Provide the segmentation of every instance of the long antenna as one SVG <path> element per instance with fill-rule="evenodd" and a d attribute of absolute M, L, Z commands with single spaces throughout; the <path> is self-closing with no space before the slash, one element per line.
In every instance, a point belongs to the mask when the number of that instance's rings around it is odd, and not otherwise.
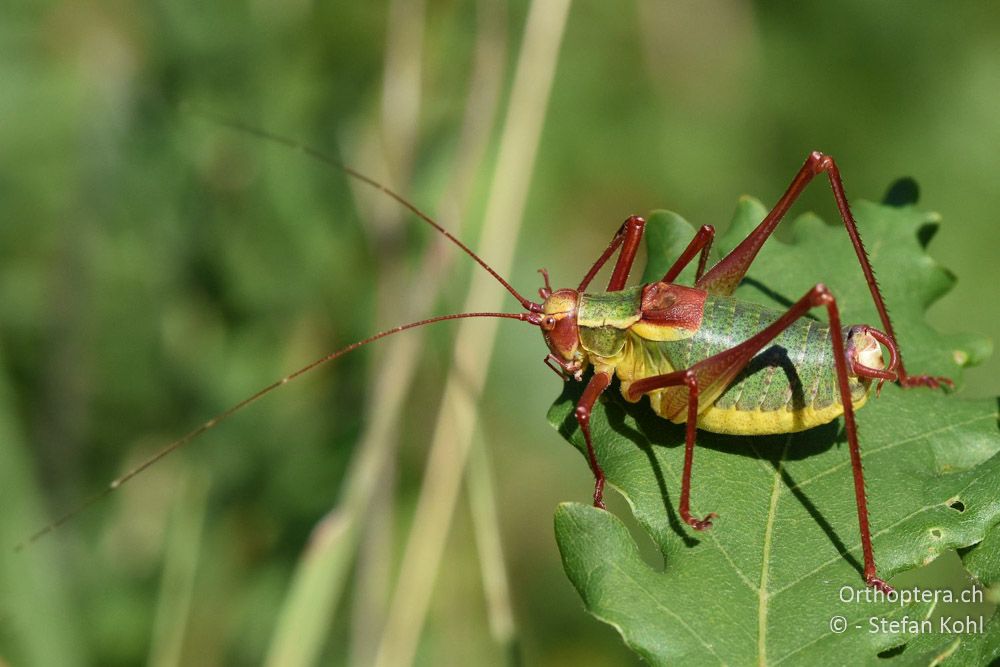
<path fill-rule="evenodd" d="M 316 368 L 377 340 L 407 330 L 442 321 L 469 318 L 501 318 L 516 319 L 534 324 L 538 324 L 538 316 L 525 313 L 471 312 L 438 316 L 413 322 L 382 331 L 324 356 L 272 383 L 213 417 L 188 433 L 167 445 L 139 464 L 113 480 L 103 489 L 33 534 L 14 548 L 14 552 L 19 552 L 72 519 L 154 464 L 271 392 Z"/>
<path fill-rule="evenodd" d="M 276 143 L 303 153 L 360 181 L 382 192 L 395 200 L 445 237 L 473 259 L 517 299 L 526 310 L 537 313 L 543 312 L 542 306 L 522 296 L 513 286 L 472 250 L 427 214 L 400 194 L 370 177 L 363 174 L 344 164 L 332 156 L 314 147 L 274 133 L 216 113 L 185 106 L 186 111 L 198 115 L 229 128 L 248 133 L 259 138 Z"/>

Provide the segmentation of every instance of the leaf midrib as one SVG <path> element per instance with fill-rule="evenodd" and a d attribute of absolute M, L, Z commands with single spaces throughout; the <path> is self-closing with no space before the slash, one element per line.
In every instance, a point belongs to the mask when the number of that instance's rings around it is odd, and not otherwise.
<path fill-rule="evenodd" d="M 790 444 L 795 434 L 788 435 L 774 472 L 771 496 L 765 529 L 758 594 L 758 664 L 763 666 L 767 664 L 766 656 L 768 603 L 769 595 L 767 588 L 769 580 L 770 560 L 770 555 L 773 532 L 781 486 L 781 475 L 785 458 Z"/>
<path fill-rule="evenodd" d="M 754 587 L 749 579 L 736 564 L 728 552 L 710 529 L 707 536 L 721 553 L 736 576 L 751 590 L 757 592 L 759 598 L 758 621 L 758 664 L 767 666 L 767 612 L 771 600 L 843 559 L 845 555 L 860 550 L 860 542 L 822 563 L 812 570 L 772 591 L 768 591 L 769 575 L 773 528 L 778 518 L 777 507 L 782 485 L 781 475 L 791 443 L 797 434 L 793 433 L 788 436 L 773 472 L 775 479 L 765 529 L 765 540 L 762 552 L 761 579 L 758 587 Z M 988 415 L 983 415 L 926 432 L 917 434 L 867 452 L 866 457 L 888 451 L 900 445 L 916 441 L 943 432 L 985 420 L 994 420 L 1000 417 L 1000 410 Z M 720 656 L 691 628 L 671 610 L 656 599 L 655 595 L 639 586 L 648 597 L 660 608 L 679 620 L 688 632 L 697 638 L 698 642 L 716 658 L 722 660 Z M 890 525 L 872 534 L 872 540 L 889 532 L 918 514 L 940 506 L 940 502 L 918 508 Z M 837 463 L 791 488 L 800 488 L 805 484 L 845 467 L 849 463 Z M 778 664 L 801 650 L 801 646 L 770 663 Z M 773 469 L 764 465 L 765 458 L 757 452 L 756 460 L 770 473 Z M 831 633 L 825 632 L 814 638 L 808 645 L 821 641 Z M 667 473 L 676 478 L 674 467 L 666 463 Z M 615 569 L 630 579 L 639 583 L 615 564 Z M 973 480 L 962 489 L 962 493 L 975 484 L 977 480 Z M 625 496 L 624 489 L 618 488 Z"/>

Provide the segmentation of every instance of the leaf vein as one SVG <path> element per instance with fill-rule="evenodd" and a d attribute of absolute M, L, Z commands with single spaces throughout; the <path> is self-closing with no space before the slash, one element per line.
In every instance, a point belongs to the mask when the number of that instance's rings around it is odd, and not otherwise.
<path fill-rule="evenodd" d="M 746 585 L 749 590 L 753 591 L 757 590 L 753 583 L 749 578 L 737 565 L 727 550 L 718 539 L 715 533 L 710 530 L 707 534 L 708 537 L 743 583 Z M 675 474 L 674 467 L 665 462 L 664 466 L 672 477 L 679 478 L 679 475 Z"/>
<path fill-rule="evenodd" d="M 994 413 L 990 415 L 981 415 L 965 421 L 947 425 L 940 428 L 923 432 L 864 452 L 865 457 L 870 457 L 890 449 L 922 439 L 929 438 L 936 435 L 980 421 L 997 419 L 1000 413 Z M 799 489 L 825 476 L 850 465 L 850 459 L 833 465 L 825 470 L 795 484 L 791 489 Z"/>
<path fill-rule="evenodd" d="M 833 631 L 829 631 L 822 632 L 815 638 L 798 646 L 794 649 L 790 651 L 773 663 L 775 665 L 779 664 L 809 647 L 834 634 Z M 936 599 L 929 605 L 923 619 L 929 619 L 932 615 L 937 606 L 937 601 Z M 848 626 L 852 627 L 856 625 L 855 620 L 848 621 Z M 869 617 L 862 614 L 857 620 L 863 621 Z"/>
<path fill-rule="evenodd" d="M 786 440 L 777 465 L 774 469 L 772 487 L 764 538 L 761 560 L 761 572 L 758 590 L 758 664 L 766 665 L 767 628 L 768 596 L 767 586 L 769 578 L 770 556 L 774 525 L 777 513 L 778 502 L 780 495 L 782 467 L 794 434 L 790 434 Z M 755 452 L 759 457 L 759 452 L 753 447 Z"/>
<path fill-rule="evenodd" d="M 686 623 L 683 617 L 665 605 L 637 579 L 629 572 L 623 569 L 617 561 L 612 561 L 611 566 L 619 572 L 624 577 L 632 582 L 638 590 L 645 594 L 648 599 L 655 604 L 656 607 L 662 610 L 672 617 L 683 627 L 706 649 L 719 660 L 720 664 L 725 664 L 721 657 L 715 651 L 711 644 L 706 643 L 695 629 Z"/>
<path fill-rule="evenodd" d="M 826 561 L 813 570 L 790 582 L 780 589 L 775 591 L 770 595 L 773 597 L 784 592 L 805 580 L 815 575 L 823 569 L 839 561 L 848 553 L 854 552 L 860 548 L 860 541 L 855 545 L 848 549 L 845 553 L 841 553 L 834 557 Z M 895 522 L 878 531 L 873 532 L 871 536 L 873 540 L 877 537 L 889 532 L 899 525 L 919 514 L 928 510 L 942 507 L 940 503 L 934 503 L 922 507 L 904 516 Z M 959 495 L 965 492 L 980 480 L 977 478 L 972 480 L 959 491 Z"/>

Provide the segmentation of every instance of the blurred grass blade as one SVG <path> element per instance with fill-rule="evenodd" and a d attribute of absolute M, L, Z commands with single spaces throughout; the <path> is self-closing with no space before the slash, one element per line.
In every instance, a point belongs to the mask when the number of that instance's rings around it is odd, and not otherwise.
<path fill-rule="evenodd" d="M 447 380 L 415 517 L 403 558 L 403 564 L 375 664 L 394 667 L 410 664 L 414 657 L 449 528 L 476 421 L 476 403 L 484 385 L 497 331 L 497 321 L 485 320 L 469 326 L 468 322 L 460 324 L 455 344 L 454 366 Z M 492 266 L 502 275 L 509 274 L 526 201 L 569 8 L 569 0 L 532 2 L 528 16 L 486 211 L 481 246 L 488 250 Z M 503 297 L 492 278 L 480 270 L 473 274 L 465 308 L 499 308 Z"/>
<path fill-rule="evenodd" d="M 188 626 L 202 540 L 202 533 L 210 483 L 208 475 L 191 469 L 182 478 L 176 486 L 176 500 L 166 541 L 167 546 L 148 664 L 154 667 L 166 667 L 183 664 L 183 649 Z"/>
<path fill-rule="evenodd" d="M 296 667 L 316 664 L 325 641 L 332 612 L 331 605 L 335 604 L 343 584 L 342 574 L 353 560 L 354 552 L 345 536 L 352 528 L 352 520 L 340 512 L 335 511 L 318 524 L 295 573 L 288 598 L 294 602 L 286 605 L 279 617 L 277 629 L 265 664 L 271 667 Z"/>
<path fill-rule="evenodd" d="M 359 524 L 358 519 L 389 506 L 373 500 L 386 482 L 385 476 L 394 447 L 400 414 L 415 371 L 424 332 L 415 330 L 411 335 L 393 338 L 385 342 L 367 411 L 370 415 L 377 409 L 379 419 L 372 419 L 362 437 L 346 476 L 346 487 L 337 508 L 339 528 L 322 548 L 315 548 L 300 562 L 299 569 L 319 570 L 318 559 L 329 558 L 324 576 L 326 597 L 307 585 L 293 585 L 285 601 L 272 643 L 271 654 L 285 661 L 291 653 L 289 647 L 298 644 L 300 658 L 318 655 L 322 647 L 306 652 L 300 644 L 303 634 L 321 641 L 325 638 L 320 629 L 331 627 L 345 579 L 355 560 L 361 533 L 369 523 Z M 453 217 L 462 222 L 473 181 L 468 175 L 478 172 L 489 139 L 504 71 L 502 54 L 506 52 L 506 31 L 497 24 L 496 0 L 481 3 L 485 20 L 478 24 L 476 65 L 472 73 L 456 166 L 441 203 L 457 213 Z M 445 252 L 443 259 L 432 249 L 442 241 L 434 238 L 415 275 L 420 276 L 421 288 L 418 292 L 380 288 L 379 293 L 407 294 L 406 304 L 389 304 L 378 309 L 404 319 L 414 319 L 427 311 L 436 297 L 448 267 L 455 260 L 454 253 Z M 355 662 L 371 656 L 377 646 L 364 638 L 366 633 L 356 627 L 367 622 L 354 617 L 351 658 Z M 384 195 L 363 189 L 356 192 L 372 215 L 387 215 Z M 400 132 L 390 131 L 386 141 L 400 137 Z M 307 574 L 296 573 L 296 581 L 311 579 Z M 379 285 L 389 282 L 396 284 L 401 280 L 387 281 L 382 274 Z M 398 207 L 391 206 L 392 216 L 398 216 Z M 396 171 L 410 172 L 396 164 Z M 371 193 L 375 196 L 372 202 L 365 201 Z M 296 618 L 296 622 L 285 622 L 285 618 Z M 303 633 L 302 623 L 311 626 Z"/>
<path fill-rule="evenodd" d="M 507 655 L 518 655 L 517 633 L 511 606 L 510 586 L 504 560 L 489 448 L 481 434 L 472 445 L 466 481 L 487 607 L 491 635 Z"/>
<path fill-rule="evenodd" d="M 44 522 L 38 493 L 33 483 L 34 472 L 29 464 L 23 434 L 10 398 L 7 374 L 0 354 L 0 508 L 0 645 L 0 662 L 8 658 L 12 664 L 74 666 L 89 663 L 74 614 L 76 609 L 68 592 L 68 582 L 60 578 L 66 568 L 60 567 L 57 548 L 66 538 L 65 534 L 30 546 L 15 553 L 13 548 Z"/>
<path fill-rule="evenodd" d="M 369 394 L 365 413 L 378 416 L 369 421 L 361 440 L 362 446 L 387 450 L 378 484 L 368 493 L 367 518 L 360 526 L 354 561 L 353 595 L 351 602 L 348 665 L 370 665 L 388 602 L 393 556 L 396 493 L 394 456 L 399 440 L 399 416 L 404 404 L 403 393 L 411 386 L 418 358 L 418 340 L 410 340 L 410 354 L 397 358 L 398 365 L 374 364 L 371 385 L 382 389 L 395 380 L 394 399 L 383 406 L 382 393 Z M 417 152 L 422 101 L 423 52 L 426 35 L 426 0 L 391 0 L 388 8 L 381 95 L 381 112 L 363 143 L 362 154 L 383 160 L 390 182 L 412 192 L 412 171 Z M 402 246 L 388 240 L 410 228 L 412 216 L 381 192 L 354 186 L 355 196 L 375 214 L 367 219 L 377 224 L 363 226 L 378 247 L 390 249 L 380 252 L 374 291 L 379 321 L 390 321 L 398 317 L 407 320 L 419 318 L 437 296 L 442 273 L 431 269 L 428 282 L 410 302 L 412 279 Z M 424 250 L 423 265 L 430 263 L 430 249 Z"/>

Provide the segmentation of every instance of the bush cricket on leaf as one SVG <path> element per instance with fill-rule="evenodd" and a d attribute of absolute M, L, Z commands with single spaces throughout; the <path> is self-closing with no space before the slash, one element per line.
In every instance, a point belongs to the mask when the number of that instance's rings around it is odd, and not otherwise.
<path fill-rule="evenodd" d="M 617 375 L 623 397 L 633 403 L 648 395 L 655 414 L 685 427 L 685 450 L 679 505 L 680 518 L 694 530 L 710 529 L 715 512 L 698 519 L 690 514 L 692 463 L 698 428 L 717 433 L 752 435 L 797 432 L 825 424 L 843 415 L 853 474 L 866 584 L 886 592 L 892 589 L 877 575 L 872 548 L 858 436 L 853 413 L 889 379 L 905 387 L 953 385 L 947 378 L 907 373 L 891 322 L 847 200 L 835 161 L 820 152 L 811 153 L 773 209 L 739 245 L 710 269 L 706 266 L 715 228 L 703 225 L 660 281 L 632 287 L 626 286 L 646 224 L 638 215 L 629 217 L 575 288 L 553 289 L 544 268 L 540 303 L 526 298 L 473 251 L 402 195 L 316 149 L 244 124 L 214 117 L 217 122 L 305 153 L 386 194 L 470 256 L 518 301 L 525 312 L 465 312 L 432 317 L 389 328 L 324 356 L 265 387 L 207 421 L 111 482 L 107 487 L 29 537 L 18 550 L 59 527 L 167 455 L 278 388 L 324 364 L 384 337 L 437 322 L 478 317 L 515 319 L 539 328 L 549 351 L 543 361 L 564 380 L 588 383 L 574 413 L 586 441 L 588 461 L 595 479 L 593 505 L 603 508 L 604 475 L 591 438 L 589 422 L 593 406 Z M 819 282 L 785 311 L 740 301 L 731 296 L 761 249 L 810 180 L 824 172 L 828 177 L 841 218 L 852 243 L 881 322 L 882 330 L 865 325 L 842 325 L 835 296 Z M 588 292 L 592 280 L 617 251 L 617 258 L 605 293 Z M 695 285 L 689 287 L 674 283 L 679 273 L 698 256 Z M 823 306 L 828 314 L 828 325 L 805 317 L 811 308 Z M 882 345 L 889 351 L 889 363 L 883 361 Z"/>

